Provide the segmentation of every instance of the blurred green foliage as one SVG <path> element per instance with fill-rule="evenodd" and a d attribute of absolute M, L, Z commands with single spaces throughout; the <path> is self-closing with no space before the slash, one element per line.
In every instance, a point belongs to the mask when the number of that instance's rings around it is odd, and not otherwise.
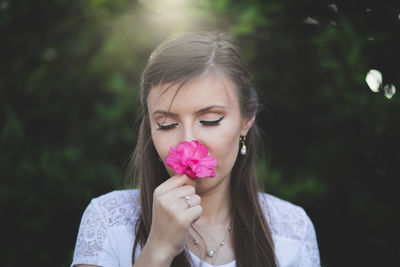
<path fill-rule="evenodd" d="M 369 90 L 363 78 L 370 68 L 382 70 L 385 82 L 400 86 L 398 61 L 400 5 L 393 1 L 378 3 L 370 1 L 353 1 L 339 5 L 337 13 L 324 1 L 194 0 L 168 5 L 168 1 L 89 0 L 83 1 L 16 1 L 0 0 L 1 55 L 0 104 L 0 163 L 1 170 L 0 201 L 3 213 L 2 228 L 7 232 L 2 242 L 7 245 L 2 251 L 2 266 L 66 266 L 70 264 L 80 218 L 85 207 L 93 197 L 124 186 L 124 170 L 136 141 L 140 75 L 151 52 L 160 41 L 174 32 L 200 30 L 222 30 L 235 38 L 249 66 L 255 86 L 265 107 L 256 120 L 263 131 L 263 150 L 257 164 L 257 174 L 266 191 L 304 207 L 316 226 L 323 266 L 375 266 L 400 264 L 399 249 L 397 242 L 399 219 L 393 218 L 399 202 L 397 190 L 400 171 L 399 132 L 400 97 L 396 94 L 390 100 Z M 303 23 L 308 16 L 319 22 L 314 25 Z"/>

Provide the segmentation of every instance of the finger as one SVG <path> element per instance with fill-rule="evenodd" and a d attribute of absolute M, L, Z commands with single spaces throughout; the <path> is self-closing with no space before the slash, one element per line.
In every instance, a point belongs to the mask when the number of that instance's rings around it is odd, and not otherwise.
<path fill-rule="evenodd" d="M 201 200 L 200 196 L 195 194 L 189 195 L 184 195 L 181 197 L 177 198 L 173 193 L 174 192 L 167 192 L 167 193 L 159 197 L 159 203 L 162 203 L 164 207 L 174 213 L 178 212 L 178 213 L 197 205 L 200 205 L 201 201 Z"/>
<path fill-rule="evenodd" d="M 180 201 L 183 207 L 183 209 L 188 209 L 197 205 L 200 205 L 201 201 L 201 199 L 199 195 L 193 194 L 195 195 L 188 196 L 187 195 L 188 199 L 182 198 L 183 201 Z"/>
<path fill-rule="evenodd" d="M 190 185 L 195 186 L 195 182 L 190 178 L 186 175 L 184 174 L 182 175 L 177 175 L 173 176 L 164 182 L 155 189 L 155 193 L 159 195 L 161 195 L 167 191 L 168 191 L 174 188 L 184 185 Z"/>
<path fill-rule="evenodd" d="M 163 194 L 170 197 L 176 199 L 181 198 L 195 194 L 195 187 L 194 187 L 191 185 L 184 185 L 179 187 L 171 189 Z"/>
<path fill-rule="evenodd" d="M 199 205 L 197 205 L 190 208 L 186 209 L 184 213 L 185 215 L 184 219 L 188 221 L 185 222 L 190 225 L 192 224 L 199 219 L 201 215 L 203 210 L 201 206 Z"/>

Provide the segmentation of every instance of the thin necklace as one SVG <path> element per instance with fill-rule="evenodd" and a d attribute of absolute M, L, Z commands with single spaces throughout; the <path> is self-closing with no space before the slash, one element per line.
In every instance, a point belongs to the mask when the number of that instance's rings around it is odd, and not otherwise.
<path fill-rule="evenodd" d="M 212 262 L 214 260 L 213 257 L 216 254 L 220 247 L 224 246 L 225 245 L 225 241 L 227 233 L 231 231 L 232 227 L 231 226 L 227 226 L 226 229 L 225 234 L 223 239 L 218 245 L 215 249 L 208 250 L 207 246 L 204 241 L 204 243 L 207 251 L 206 255 L 211 258 Z M 193 242 L 196 246 L 198 246 L 200 242 L 196 239 L 193 237 L 192 236 Z M 191 226 L 198 232 L 194 227 L 193 225 Z"/>

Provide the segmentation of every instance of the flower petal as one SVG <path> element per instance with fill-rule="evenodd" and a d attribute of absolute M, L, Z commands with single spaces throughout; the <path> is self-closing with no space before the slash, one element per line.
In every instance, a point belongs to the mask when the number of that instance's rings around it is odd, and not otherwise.
<path fill-rule="evenodd" d="M 196 158 L 200 159 L 207 156 L 208 154 L 208 150 L 206 146 L 202 144 L 201 145 L 199 141 L 193 141 L 196 145 L 196 150 L 193 156 Z"/>
<path fill-rule="evenodd" d="M 200 165 L 198 165 L 195 172 L 197 177 L 200 178 L 204 178 L 208 177 L 212 178 L 215 177 L 215 172 L 213 170 Z"/>
<path fill-rule="evenodd" d="M 197 178 L 197 177 L 196 173 L 191 170 L 192 169 L 187 169 L 185 173 L 186 175 L 193 179 L 196 178 Z"/>
<path fill-rule="evenodd" d="M 215 177 L 215 173 L 213 168 L 217 166 L 217 160 L 212 156 L 208 156 L 208 150 L 206 146 L 201 144 L 198 140 L 194 140 L 190 142 L 185 141 L 179 144 L 175 147 L 170 147 L 169 155 L 166 160 L 166 164 L 173 169 L 176 173 L 181 174 L 185 173 L 191 178 L 198 178 Z"/>
<path fill-rule="evenodd" d="M 214 157 L 210 156 L 206 156 L 208 157 L 205 157 L 199 160 L 199 164 L 207 168 L 211 169 L 217 166 L 217 161 Z"/>

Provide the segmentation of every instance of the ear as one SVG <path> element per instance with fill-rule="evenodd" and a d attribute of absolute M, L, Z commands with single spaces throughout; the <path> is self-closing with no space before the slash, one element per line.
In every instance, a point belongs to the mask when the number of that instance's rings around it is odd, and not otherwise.
<path fill-rule="evenodd" d="M 242 136 L 246 136 L 249 130 L 254 123 L 255 119 L 255 115 L 251 117 L 242 121 L 241 134 Z"/>

